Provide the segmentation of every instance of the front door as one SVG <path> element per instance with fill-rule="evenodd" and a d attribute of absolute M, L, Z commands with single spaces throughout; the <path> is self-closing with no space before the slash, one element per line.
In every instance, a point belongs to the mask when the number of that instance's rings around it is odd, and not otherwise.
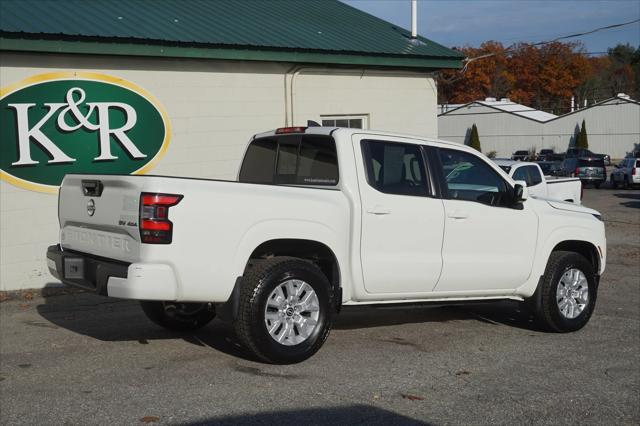
<path fill-rule="evenodd" d="M 444 210 L 442 200 L 432 196 L 432 185 L 429 179 L 421 147 L 414 144 L 403 143 L 401 138 L 390 138 L 383 140 L 362 140 L 360 135 L 354 135 L 354 151 L 362 154 L 362 164 L 358 158 L 359 188 L 362 206 L 361 259 L 366 291 L 373 294 L 412 293 L 424 293 L 432 291 L 440 276 L 442 265 L 441 251 L 444 225 Z"/>
<path fill-rule="evenodd" d="M 486 161 L 471 153 L 455 149 L 439 149 L 447 193 L 444 200 L 446 223 L 442 254 L 443 260 L 443 271 L 435 291 L 461 291 L 465 292 L 514 289 L 525 283 L 531 273 L 536 244 L 539 219 L 526 200 L 520 209 L 509 206 L 509 185 Z"/>

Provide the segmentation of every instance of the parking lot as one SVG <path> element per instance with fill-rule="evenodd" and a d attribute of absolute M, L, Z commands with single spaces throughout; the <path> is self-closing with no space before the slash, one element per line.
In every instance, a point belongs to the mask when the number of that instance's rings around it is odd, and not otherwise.
<path fill-rule="evenodd" d="M 214 423 L 391 424 L 402 423 L 429 424 L 570 424 L 638 424 L 640 420 L 640 199 L 640 190 L 586 189 L 584 204 L 602 211 L 607 226 L 608 268 L 601 282 L 596 311 L 590 323 L 577 334 L 550 334 L 537 331 L 515 303 L 506 302 L 468 306 L 441 306 L 398 308 L 350 308 L 342 312 L 327 343 L 313 358 L 301 364 L 286 366 L 267 365 L 247 359 L 228 326 L 216 321 L 194 334 L 176 334 L 159 329 L 147 320 L 136 303 L 80 293 L 28 299 L 18 298 L 0 303 L 0 424 L 201 424 Z"/>

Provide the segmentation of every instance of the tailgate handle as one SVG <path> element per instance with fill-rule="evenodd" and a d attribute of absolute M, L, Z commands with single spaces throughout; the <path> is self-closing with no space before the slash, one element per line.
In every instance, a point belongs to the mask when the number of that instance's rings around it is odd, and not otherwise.
<path fill-rule="evenodd" d="M 97 180 L 82 180 L 82 186 L 83 192 L 85 196 L 100 197 L 103 191 L 104 186 L 101 181 Z"/>

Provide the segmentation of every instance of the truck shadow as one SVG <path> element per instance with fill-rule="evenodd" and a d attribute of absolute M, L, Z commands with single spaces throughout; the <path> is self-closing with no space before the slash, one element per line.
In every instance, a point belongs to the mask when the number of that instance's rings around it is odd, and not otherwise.
<path fill-rule="evenodd" d="M 37 306 L 37 313 L 53 327 L 58 327 L 102 341 L 136 341 L 143 345 L 153 340 L 181 339 L 188 343 L 203 347 L 208 347 L 232 356 L 252 361 L 257 361 L 248 354 L 238 342 L 231 325 L 216 319 L 202 329 L 188 333 L 182 333 L 165 330 L 150 322 L 145 316 L 137 302 L 108 298 L 88 293 L 74 293 L 45 297 L 44 303 Z M 517 310 L 517 304 L 512 302 L 496 302 L 496 303 L 459 306 L 387 306 L 345 307 L 335 320 L 334 328 L 341 330 L 361 329 L 412 323 L 426 323 L 456 321 L 477 321 L 494 325 L 507 325 L 511 327 L 533 330 L 535 327 L 527 315 Z M 43 326 L 48 323 L 38 322 L 37 326 Z"/>
<path fill-rule="evenodd" d="M 318 408 L 272 411 L 209 418 L 183 424 L 191 426 L 220 425 L 276 425 L 297 424 L 330 425 L 362 424 L 371 425 L 429 425 L 430 423 L 413 419 L 381 408 L 369 405 L 349 405 L 351 406 Z"/>

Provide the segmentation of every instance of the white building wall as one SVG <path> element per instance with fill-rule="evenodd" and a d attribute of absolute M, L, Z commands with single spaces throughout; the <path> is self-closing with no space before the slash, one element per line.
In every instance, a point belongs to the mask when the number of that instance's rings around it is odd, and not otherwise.
<path fill-rule="evenodd" d="M 4 87 L 33 75 L 58 71 L 91 71 L 119 77 L 131 81 L 154 95 L 167 111 L 172 127 L 172 136 L 168 151 L 151 173 L 157 174 L 206 178 L 234 179 L 247 141 L 253 134 L 285 125 L 291 110 L 295 124 L 304 125 L 307 119 L 319 121 L 323 114 L 366 114 L 371 128 L 437 137 L 436 92 L 434 81 L 419 73 L 358 70 L 354 71 L 300 69 L 296 77 L 286 76 L 293 65 L 275 63 L 95 56 L 18 54 L 3 52 L 0 56 L 0 85 Z M 0 290 L 39 288 L 55 281 L 46 268 L 45 255 L 46 247 L 58 241 L 57 196 L 29 191 L 1 181 L 0 186 Z"/>
<path fill-rule="evenodd" d="M 439 138 L 445 140 L 464 144 L 473 124 L 477 125 L 482 152 L 487 153 L 491 151 L 496 151 L 498 157 L 510 157 L 515 150 L 530 150 L 533 146 L 537 149 L 546 148 L 541 123 L 492 108 L 477 104 L 472 105 L 460 108 L 438 117 Z"/>
<path fill-rule="evenodd" d="M 580 127 L 583 119 L 585 120 L 590 150 L 596 153 L 605 153 L 610 155 L 612 159 L 621 159 L 634 149 L 640 148 L 640 104 L 617 99 L 613 99 L 609 102 L 562 116 L 545 124 L 545 140 L 563 147 L 564 151 L 573 136 L 575 129 Z"/>
<path fill-rule="evenodd" d="M 576 130 L 585 118 L 590 150 L 597 153 L 605 153 L 610 155 L 612 159 L 620 159 L 633 150 L 635 145 L 640 143 L 640 103 L 614 99 L 609 102 L 574 112 L 546 122 L 539 122 L 484 106 L 463 107 L 438 117 L 439 138 L 464 143 L 467 130 L 475 123 L 478 128 L 482 150 L 486 153 L 495 149 L 498 157 L 509 157 L 515 150 L 552 148 L 557 152 L 564 152 L 571 144 Z"/>

